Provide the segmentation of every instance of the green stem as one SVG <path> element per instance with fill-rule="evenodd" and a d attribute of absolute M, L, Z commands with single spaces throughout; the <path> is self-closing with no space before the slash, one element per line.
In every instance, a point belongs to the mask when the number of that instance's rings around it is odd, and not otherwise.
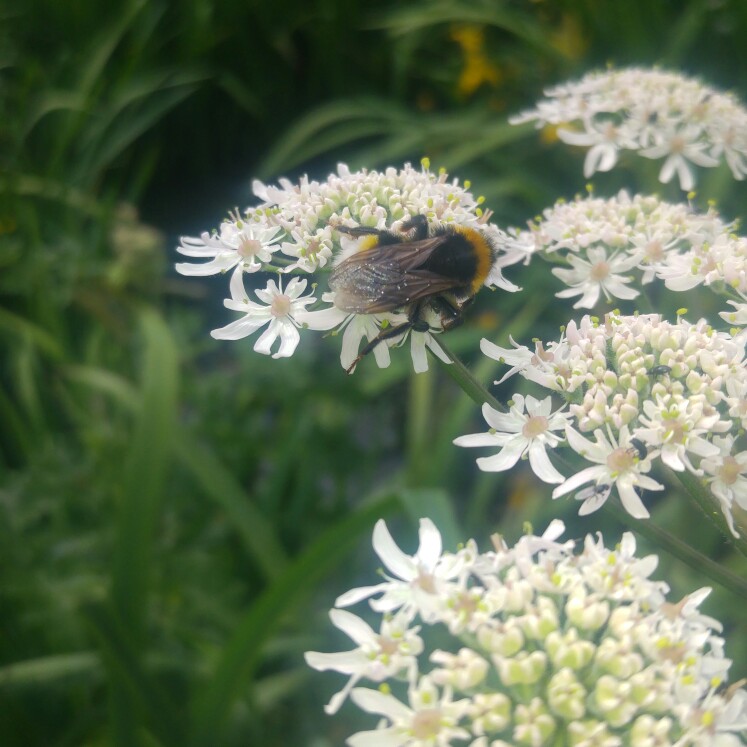
<path fill-rule="evenodd" d="M 408 466 L 407 484 L 414 487 L 422 486 L 427 479 L 430 470 L 428 462 L 431 424 L 430 417 L 433 395 L 433 377 L 429 371 L 419 375 L 411 375 L 409 395 L 407 425 L 407 448 L 408 454 L 406 462 Z"/>
<path fill-rule="evenodd" d="M 445 370 L 451 377 L 469 397 L 479 405 L 487 403 L 495 409 L 501 412 L 506 412 L 506 407 L 497 400 L 494 396 L 490 394 L 482 383 L 477 380 L 471 372 L 459 358 L 439 339 L 438 344 L 450 360 L 452 364 L 445 366 Z"/>
<path fill-rule="evenodd" d="M 716 562 L 695 550 L 689 545 L 655 524 L 650 520 L 642 520 L 633 518 L 616 501 L 608 500 L 603 509 L 612 514 L 616 519 L 647 539 L 657 547 L 661 547 L 695 570 L 741 598 L 747 599 L 747 579 L 733 573 Z"/>
<path fill-rule="evenodd" d="M 697 477 L 688 472 L 674 472 L 674 474 L 689 496 L 695 503 L 700 511 L 718 530 L 725 538 L 740 554 L 747 557 L 747 532 L 743 526 L 736 525 L 741 532 L 739 536 L 735 537 L 730 530 L 726 520 L 716 504 L 710 492 Z"/>

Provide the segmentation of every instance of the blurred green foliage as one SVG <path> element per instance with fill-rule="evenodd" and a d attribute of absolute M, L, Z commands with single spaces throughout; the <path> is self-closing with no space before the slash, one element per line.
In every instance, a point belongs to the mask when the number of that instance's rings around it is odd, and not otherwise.
<path fill-rule="evenodd" d="M 471 455 L 455 450 L 450 439 L 478 427 L 478 410 L 440 370 L 414 378 L 401 355 L 386 372 L 362 365 L 354 377 L 344 377 L 333 340 L 302 348 L 291 360 L 272 361 L 252 353 L 250 345 L 215 343 L 206 332 L 222 322 L 217 282 L 179 279 L 170 268 L 177 235 L 209 229 L 232 205 L 250 203 L 249 180 L 307 173 L 321 179 L 340 161 L 375 168 L 429 156 L 483 193 L 501 225 L 520 225 L 559 197 L 583 190 L 579 153 L 542 143 L 534 132 L 506 126 L 506 117 L 537 99 L 543 87 L 608 63 L 672 66 L 747 97 L 747 6 L 741 0 L 645 2 L 449 0 L 370 4 L 357 0 L 118 2 L 20 0 L 0 9 L 0 334 L 3 364 L 0 373 L 0 742 L 4 745 L 338 745 L 355 729 L 346 712 L 331 721 L 320 710 L 339 680 L 310 675 L 301 659 L 304 649 L 337 650 L 348 644 L 330 632 L 326 611 L 341 591 L 371 580 L 370 528 L 381 515 L 400 525 L 398 535 L 411 534 L 417 516 L 431 515 L 450 543 L 499 531 L 515 539 L 526 520 L 540 527 L 564 514 L 574 535 L 600 528 L 614 534 L 621 530 L 611 518 L 574 519 L 574 505 L 548 503 L 546 490 L 523 468 L 504 475 L 478 475 Z M 486 383 L 495 377 L 494 364 L 474 354 L 483 334 L 501 342 L 554 336 L 558 321 L 554 279 L 539 265 L 510 274 L 526 293 L 480 298 L 470 323 L 449 338 Z M 656 521 L 739 572 L 745 571 L 674 493 L 656 506 Z M 740 602 L 724 591 L 715 593 L 707 610 L 724 621 L 735 677 L 747 673 L 747 630 Z M 717 198 L 726 216 L 739 216 L 746 192 L 721 170 L 701 180 L 702 199 Z M 624 167 L 595 181 L 598 191 L 657 188 L 654 173 Z M 693 570 L 664 558 L 660 571 L 679 596 L 705 583 Z M 682 302 L 675 297 L 656 300 L 669 313 Z"/>

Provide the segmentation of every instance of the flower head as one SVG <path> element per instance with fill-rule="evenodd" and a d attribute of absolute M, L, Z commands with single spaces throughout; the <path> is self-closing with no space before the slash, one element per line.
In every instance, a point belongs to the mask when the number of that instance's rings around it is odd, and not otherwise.
<path fill-rule="evenodd" d="M 433 523 L 421 519 L 441 563 L 461 570 L 454 577 L 443 577 L 432 593 L 441 603 L 428 606 L 425 617 L 413 608 L 406 614 L 397 641 L 386 638 L 394 657 L 380 663 L 382 648 L 371 628 L 349 613 L 344 618 L 352 636 L 367 648 L 372 667 L 348 654 L 307 654 L 314 668 L 335 670 L 352 677 L 344 690 L 358 707 L 381 718 L 376 728 L 354 734 L 346 742 L 353 747 L 441 747 L 463 742 L 475 747 L 554 744 L 559 747 L 586 744 L 619 745 L 675 744 L 708 747 L 714 744 L 741 745 L 747 737 L 747 694 L 739 685 L 723 688 L 731 661 L 724 657 L 719 622 L 698 611 L 710 589 L 701 589 L 676 603 L 667 601 L 667 584 L 651 579 L 658 560 L 655 556 L 637 557 L 634 535 L 626 533 L 617 547 L 607 548 L 601 536 L 588 536 L 574 553 L 574 542 L 559 543 L 563 523 L 555 521 L 543 536 L 525 535 L 512 547 L 496 536 L 493 550 L 481 554 L 472 539 L 457 554 L 442 551 Z M 453 627 L 455 599 L 471 609 L 467 626 Z M 374 541 L 380 556 L 382 536 L 391 539 L 382 521 L 376 525 Z M 378 682 L 378 691 L 364 686 L 351 687 L 352 682 Z M 404 557 L 400 574 L 409 576 L 410 558 Z M 405 656 L 394 665 L 394 658 L 405 646 Z"/>
<path fill-rule="evenodd" d="M 664 490 L 663 486 L 645 474 L 650 468 L 651 452 L 642 460 L 638 458 L 636 451 L 632 444 L 628 426 L 622 426 L 619 433 L 619 440 L 612 435 L 608 436 L 600 429 L 594 430 L 595 442 L 590 441 L 569 426 L 566 431 L 568 442 L 573 449 L 595 465 L 585 469 L 569 478 L 553 491 L 553 499 L 565 495 L 592 480 L 596 489 L 581 498 L 584 502 L 579 511 L 581 515 L 587 514 L 599 508 L 607 498 L 612 487 L 616 487 L 622 503 L 628 513 L 637 518 L 648 518 L 649 514 L 636 490 Z"/>
<path fill-rule="evenodd" d="M 593 72 L 576 81 L 563 84 L 546 91 L 546 97 L 533 109 L 512 118 L 511 123 L 536 122 L 537 126 L 558 125 L 558 137 L 567 143 L 590 148 L 583 168 L 587 178 L 597 171 L 607 171 L 616 164 L 620 152 L 632 151 L 651 159 L 665 159 L 658 178 L 666 184 L 676 175 L 683 190 L 690 191 L 695 183 L 694 166 L 713 167 L 725 160 L 736 179 L 743 179 L 747 173 L 747 111 L 733 95 L 718 91 L 694 79 L 675 73 L 655 69 L 629 68 Z"/>
<path fill-rule="evenodd" d="M 351 675 L 347 685 L 331 699 L 325 709 L 330 715 L 337 711 L 356 683 L 362 678 L 379 682 L 403 672 L 409 672 L 411 681 L 416 667 L 416 658 L 423 650 L 422 639 L 418 636 L 419 627 L 410 627 L 412 615 L 400 614 L 382 619 L 379 633 L 375 632 L 364 620 L 344 610 L 334 609 L 329 612 L 332 623 L 351 638 L 358 645 L 355 649 L 346 652 L 332 653 L 306 652 L 305 658 L 308 665 L 319 671 L 333 670 Z"/>
<path fill-rule="evenodd" d="M 448 178 L 445 172 L 432 173 L 425 159 L 421 170 L 407 164 L 401 169 L 351 171 L 343 164 L 325 180 L 317 181 L 304 177 L 297 184 L 283 178 L 277 186 L 254 182 L 253 189 L 260 203 L 230 216 L 215 234 L 183 239 L 177 251 L 190 257 L 209 260 L 202 263 L 178 263 L 175 269 L 183 275 L 208 275 L 233 271 L 230 284 L 232 298 L 226 305 L 248 313 L 245 318 L 213 333 L 224 340 L 248 335 L 266 322 L 268 313 L 276 317 L 254 349 L 268 353 L 270 344 L 280 336 L 281 347 L 275 358 L 293 354 L 300 340 L 300 330 L 331 330 L 333 336 L 342 333 L 341 365 L 351 373 L 361 354 L 371 352 L 381 368 L 390 364 L 389 348 L 408 342 L 415 372 L 428 370 L 427 350 L 449 363 L 435 336 L 454 325 L 448 314 L 432 300 L 455 287 L 453 278 L 417 275 L 418 264 L 402 279 L 390 280 L 391 284 L 415 289 L 402 293 L 400 306 L 342 305 L 334 287 L 318 299 L 290 294 L 307 284 L 296 277 L 290 281 L 284 294 L 272 281 L 265 290 L 254 290 L 263 302 L 275 307 L 269 312 L 246 300 L 243 276 L 260 270 L 313 277 L 314 284 L 328 285 L 325 276 L 345 258 L 371 247 L 371 236 L 383 231 L 390 240 L 400 234 L 404 243 L 417 220 L 423 222 L 428 236 L 446 236 L 468 231 L 484 238 L 485 260 L 480 260 L 470 298 L 483 284 L 513 291 L 520 289 L 503 276 L 503 268 L 527 258 L 529 248 L 489 223 L 490 214 L 479 207 L 483 199 L 473 196 L 468 185 Z M 360 279 L 360 271 L 347 285 L 358 290 L 374 280 Z M 347 234 L 363 235 L 363 241 L 353 242 Z M 281 295 L 289 299 L 284 308 Z M 355 267 L 371 267 L 363 263 Z"/>
<path fill-rule="evenodd" d="M 410 557 L 396 546 L 383 520 L 376 523 L 373 536 L 373 547 L 380 559 L 393 575 L 376 586 L 354 589 L 335 600 L 337 606 L 345 607 L 377 594 L 382 595 L 370 603 L 373 608 L 381 612 L 391 612 L 402 608 L 406 612 L 417 612 L 424 619 L 430 620 L 438 613 L 434 606 L 440 603 L 440 591 L 461 571 L 461 562 L 452 556 L 442 557 L 441 535 L 431 520 L 425 518 L 420 520 L 419 547 L 415 554 Z"/>
<path fill-rule="evenodd" d="M 744 339 L 713 331 L 703 320 L 692 325 L 681 317 L 673 324 L 656 315 L 623 316 L 613 313 L 606 315 L 602 324 L 587 315 L 578 324 L 570 321 L 559 341 L 535 343 L 535 350 L 519 347 L 508 351 L 483 339 L 483 353 L 514 366 L 508 374 L 518 373 L 560 397 L 567 403 L 570 420 L 564 432 L 569 446 L 591 465 L 570 476 L 552 494 L 556 498 L 573 492 L 582 503 L 581 513 L 589 513 L 602 505 L 614 487 L 627 510 L 638 518 L 648 515 L 641 492 L 663 488 L 647 474 L 659 461 L 675 471 L 687 471 L 701 477 L 707 469 L 711 488 L 734 532 L 731 505 L 741 500 L 741 467 L 732 475 L 736 463 L 741 465 L 747 409 L 744 404 L 747 390 L 747 363 Z M 724 480 L 733 477 L 734 487 L 726 490 Z"/>
<path fill-rule="evenodd" d="M 533 252 L 543 254 L 552 262 L 566 264 L 551 271 L 569 287 L 556 295 L 562 298 L 581 296 L 574 308 L 593 308 L 602 294 L 608 302 L 613 298 L 630 299 L 637 297 L 638 291 L 628 285 L 635 278 L 639 284 L 647 284 L 656 279 L 663 281 L 669 290 L 683 292 L 700 285 L 717 288 L 725 285 L 747 297 L 747 238 L 736 235 L 737 223 L 724 221 L 712 206 L 706 213 L 698 213 L 687 205 L 667 203 L 654 196 L 636 195 L 632 197 L 623 191 L 611 198 L 601 198 L 590 195 L 569 201 L 560 200 L 529 225 L 529 229 L 515 239 L 533 243 Z"/>
<path fill-rule="evenodd" d="M 209 275 L 221 273 L 235 267 L 238 271 L 255 272 L 272 261 L 272 254 L 280 248 L 276 241 L 277 236 L 281 229 L 277 226 L 263 226 L 246 222 L 238 218 L 222 223 L 219 234 L 211 235 L 205 232 L 199 238 L 183 237 L 177 251 L 186 256 L 204 259 L 212 257 L 211 261 L 202 264 L 186 263 L 177 263 L 176 271 L 184 275 Z"/>

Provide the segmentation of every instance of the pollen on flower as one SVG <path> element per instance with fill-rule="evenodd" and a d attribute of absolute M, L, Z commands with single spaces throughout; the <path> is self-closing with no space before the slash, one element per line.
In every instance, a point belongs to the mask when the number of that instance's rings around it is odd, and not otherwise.
<path fill-rule="evenodd" d="M 591 279 L 598 282 L 605 280 L 610 274 L 611 269 L 609 263 L 605 261 L 601 261 L 592 265 L 590 275 Z"/>
<path fill-rule="evenodd" d="M 617 473 L 624 473 L 634 468 L 636 464 L 636 458 L 625 448 L 617 448 L 607 456 L 607 464 L 612 472 Z"/>
<path fill-rule="evenodd" d="M 525 437 L 529 439 L 538 437 L 544 433 L 549 429 L 549 422 L 546 416 L 538 415 L 528 418 L 522 429 L 522 432 Z"/>
<path fill-rule="evenodd" d="M 737 480 L 743 471 L 745 471 L 745 466 L 739 464 L 733 456 L 729 455 L 724 458 L 721 467 L 717 469 L 716 474 L 719 479 L 726 485 L 733 485 Z"/>
<path fill-rule="evenodd" d="M 271 312 L 274 317 L 285 317 L 290 313 L 292 301 L 287 295 L 279 294 L 274 297 L 271 304 Z"/>
<path fill-rule="evenodd" d="M 432 709 L 425 709 L 417 712 L 412 720 L 411 733 L 415 739 L 424 740 L 431 740 L 437 736 L 441 729 L 441 712 L 437 707 Z"/>
<path fill-rule="evenodd" d="M 262 247 L 261 242 L 257 239 L 242 236 L 239 241 L 239 245 L 237 251 L 240 256 L 245 259 L 252 259 L 259 253 Z"/>

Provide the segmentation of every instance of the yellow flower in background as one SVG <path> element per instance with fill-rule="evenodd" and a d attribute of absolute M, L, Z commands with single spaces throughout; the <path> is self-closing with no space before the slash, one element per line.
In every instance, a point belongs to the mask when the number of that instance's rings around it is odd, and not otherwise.
<path fill-rule="evenodd" d="M 566 13 L 561 16 L 560 22 L 550 35 L 551 45 L 570 60 L 577 60 L 581 59 L 588 48 L 588 39 L 584 37 L 584 30 L 577 16 Z"/>
<path fill-rule="evenodd" d="M 464 66 L 457 82 L 457 90 L 460 95 L 466 97 L 471 95 L 485 83 L 494 88 L 501 82 L 502 76 L 498 68 L 489 60 L 484 51 L 484 27 L 473 25 L 453 26 L 450 36 L 460 46 L 464 56 Z"/>

